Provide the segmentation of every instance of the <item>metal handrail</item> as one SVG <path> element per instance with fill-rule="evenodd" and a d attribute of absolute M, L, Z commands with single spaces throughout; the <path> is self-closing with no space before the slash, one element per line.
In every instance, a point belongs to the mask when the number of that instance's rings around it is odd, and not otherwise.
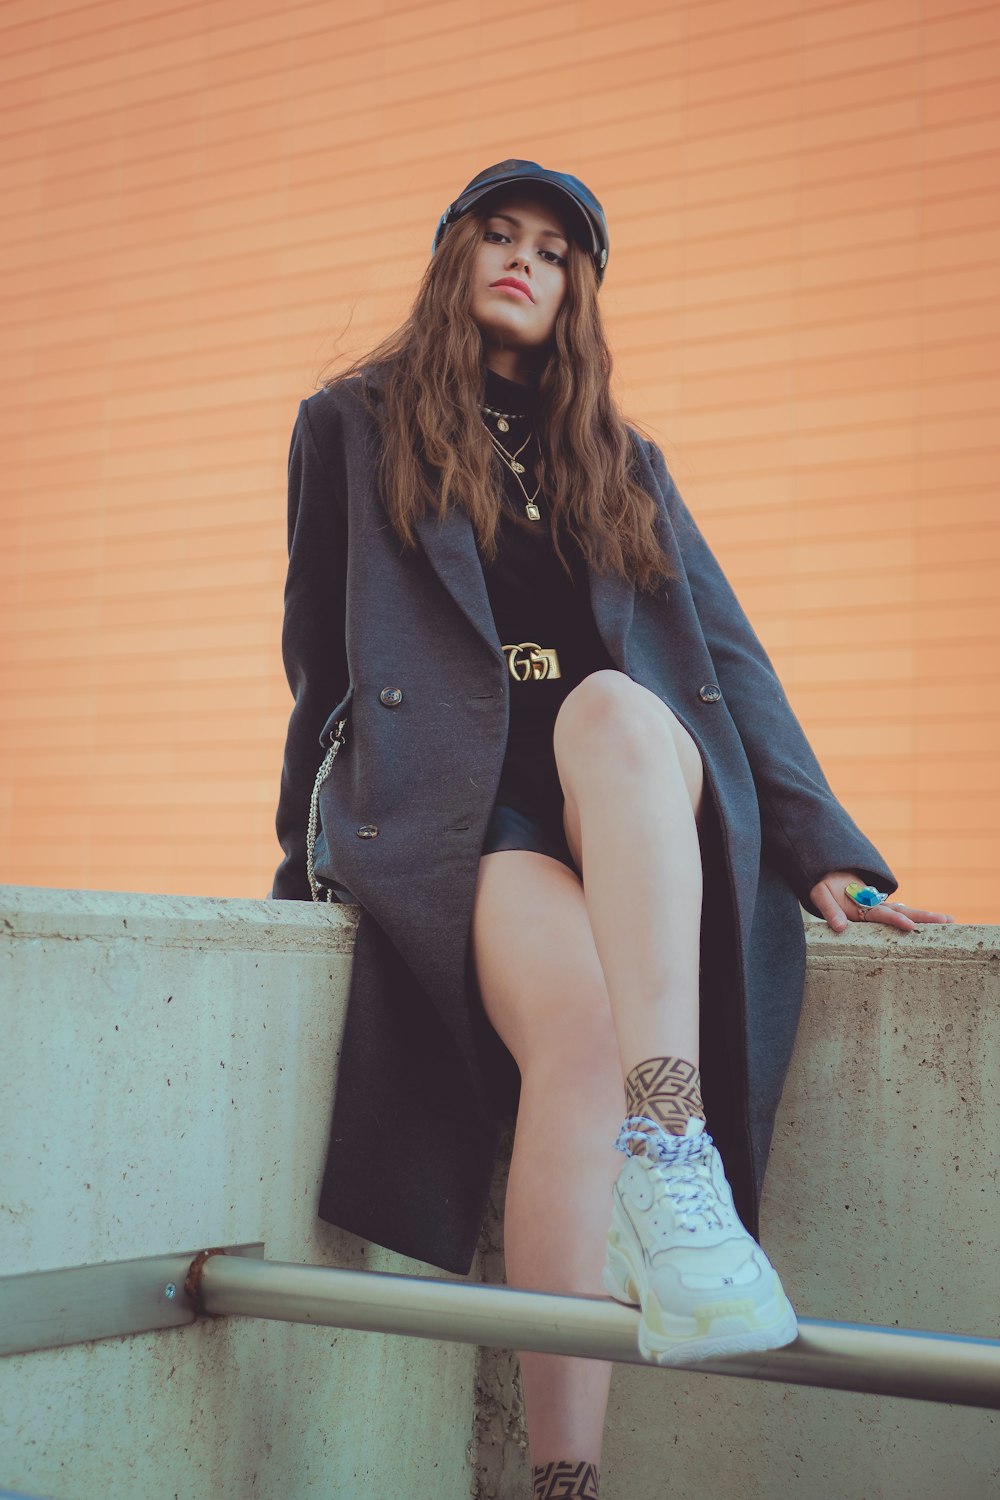
<path fill-rule="evenodd" d="M 601 1297 L 559 1295 L 507 1287 L 240 1258 L 221 1253 L 204 1260 L 199 1269 L 197 1293 L 202 1311 L 397 1334 L 654 1366 L 637 1351 L 638 1311 Z M 801 1318 L 795 1343 L 763 1354 L 729 1356 L 678 1367 L 689 1373 L 726 1375 L 1000 1410 L 1000 1340 Z"/>

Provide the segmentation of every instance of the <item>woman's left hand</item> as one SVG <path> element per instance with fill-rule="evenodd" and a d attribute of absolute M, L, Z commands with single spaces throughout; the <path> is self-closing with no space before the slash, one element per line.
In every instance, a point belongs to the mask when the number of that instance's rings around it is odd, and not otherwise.
<path fill-rule="evenodd" d="M 810 891 L 810 899 L 834 931 L 845 931 L 849 921 L 877 923 L 909 931 L 924 923 L 948 924 L 955 922 L 952 916 L 911 907 L 899 901 L 887 901 L 866 909 L 859 908 L 844 892 L 848 882 L 859 880 L 854 871 L 838 871 L 825 875 Z"/>

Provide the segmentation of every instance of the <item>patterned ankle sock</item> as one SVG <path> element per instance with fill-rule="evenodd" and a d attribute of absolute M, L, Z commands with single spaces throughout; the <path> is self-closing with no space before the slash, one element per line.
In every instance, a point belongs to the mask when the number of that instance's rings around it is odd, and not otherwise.
<path fill-rule="evenodd" d="M 532 1467 L 532 1500 L 599 1500 L 599 1469 L 593 1462 L 573 1460 L 557 1460 Z"/>
<path fill-rule="evenodd" d="M 700 1088 L 700 1070 L 694 1065 L 678 1057 L 653 1057 L 630 1069 L 625 1082 L 626 1108 L 628 1116 L 641 1116 L 655 1121 L 668 1133 L 683 1135 L 690 1117 L 705 1118 Z"/>

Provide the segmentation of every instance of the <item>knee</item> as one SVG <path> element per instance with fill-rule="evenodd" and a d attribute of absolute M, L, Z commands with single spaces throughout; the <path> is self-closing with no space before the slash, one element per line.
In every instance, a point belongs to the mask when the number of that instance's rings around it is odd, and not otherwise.
<path fill-rule="evenodd" d="M 604 669 L 590 674 L 569 693 L 561 706 L 555 722 L 554 741 L 558 753 L 585 746 L 591 755 L 613 755 L 617 764 L 625 763 L 640 766 L 647 761 L 654 767 L 661 763 L 662 754 L 677 743 L 670 726 L 671 719 L 681 728 L 671 711 L 644 688 L 618 670 Z"/>

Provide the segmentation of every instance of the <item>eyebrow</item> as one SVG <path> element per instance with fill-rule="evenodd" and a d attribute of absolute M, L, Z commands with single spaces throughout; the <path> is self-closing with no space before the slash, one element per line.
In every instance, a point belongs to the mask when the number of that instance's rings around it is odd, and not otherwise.
<path fill-rule="evenodd" d="M 489 215 L 489 219 L 500 219 L 518 228 L 523 227 L 522 221 L 512 215 L 500 212 L 496 212 Z M 540 236 L 554 238 L 558 239 L 567 244 L 569 243 L 567 239 L 561 232 L 549 229 L 539 230 Z"/>

